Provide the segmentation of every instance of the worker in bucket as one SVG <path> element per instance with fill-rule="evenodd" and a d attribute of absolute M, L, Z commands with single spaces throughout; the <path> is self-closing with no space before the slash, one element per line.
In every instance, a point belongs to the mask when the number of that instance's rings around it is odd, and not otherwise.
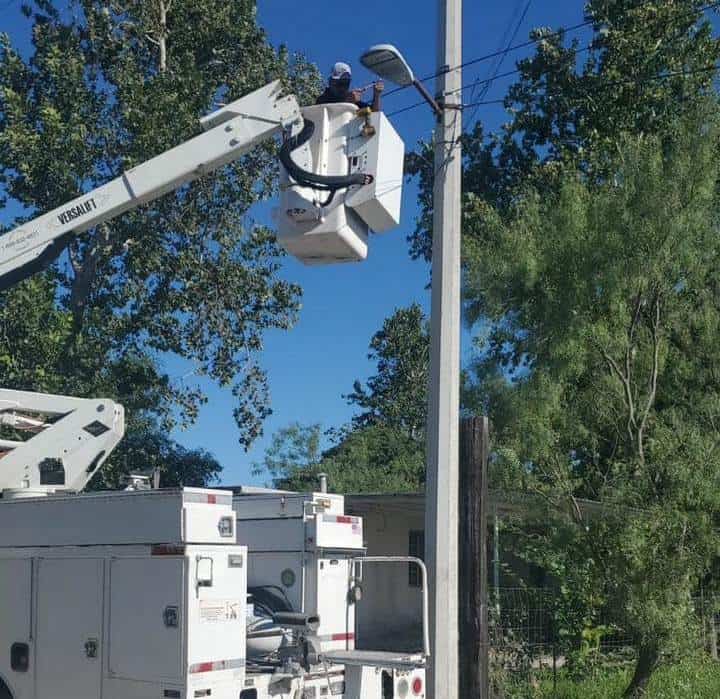
<path fill-rule="evenodd" d="M 380 81 L 373 83 L 373 100 L 371 105 L 362 100 L 362 92 L 368 88 L 356 89 L 351 89 L 352 74 L 350 66 L 343 62 L 337 62 L 333 67 L 326 89 L 317 99 L 316 104 L 339 103 L 351 103 L 357 105 L 360 109 L 371 107 L 374 112 L 380 111 L 381 94 L 384 89 L 384 83 Z"/>

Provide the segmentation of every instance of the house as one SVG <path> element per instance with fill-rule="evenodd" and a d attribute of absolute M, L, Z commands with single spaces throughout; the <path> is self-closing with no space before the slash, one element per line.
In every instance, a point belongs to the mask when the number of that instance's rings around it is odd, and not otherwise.
<path fill-rule="evenodd" d="M 357 606 L 357 647 L 391 650 L 419 650 L 421 646 L 422 618 L 422 591 L 418 567 L 408 564 L 366 564 L 363 571 L 363 599 Z M 345 513 L 363 517 L 364 538 L 368 556 L 394 555 L 424 557 L 425 498 L 423 493 L 397 494 L 351 494 L 345 496 Z M 489 600 L 499 605 L 503 596 L 516 589 L 521 581 L 524 586 L 542 589 L 553 585 L 545 571 L 522 560 L 512 554 L 509 540 L 513 535 L 501 524 L 533 510 L 540 511 L 548 505 L 532 496 L 491 490 L 489 494 L 488 548 Z M 591 515 L 599 504 L 583 500 L 579 505 L 585 517 Z M 397 647 L 387 647 L 387 639 L 398 639 Z"/>

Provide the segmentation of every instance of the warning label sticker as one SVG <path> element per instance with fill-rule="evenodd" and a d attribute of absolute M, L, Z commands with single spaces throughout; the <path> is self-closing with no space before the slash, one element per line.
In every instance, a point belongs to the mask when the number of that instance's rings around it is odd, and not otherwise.
<path fill-rule="evenodd" d="M 229 600 L 200 600 L 200 620 L 203 622 L 212 623 L 232 621 L 239 619 L 241 604 L 240 600 L 235 599 Z"/>

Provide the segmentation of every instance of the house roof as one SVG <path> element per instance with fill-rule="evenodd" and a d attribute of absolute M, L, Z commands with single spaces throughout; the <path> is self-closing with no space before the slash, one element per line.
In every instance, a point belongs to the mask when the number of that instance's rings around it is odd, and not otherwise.
<path fill-rule="evenodd" d="M 425 493 L 364 493 L 345 495 L 346 510 L 350 513 L 361 515 L 367 512 L 381 510 L 425 511 Z M 542 496 L 536 494 L 496 490 L 490 490 L 488 494 L 489 498 L 489 514 L 495 513 L 506 516 L 514 514 L 527 514 L 534 511 L 541 512 L 551 506 Z M 584 516 L 600 515 L 606 508 L 602 503 L 590 500 L 576 499 L 578 506 Z"/>

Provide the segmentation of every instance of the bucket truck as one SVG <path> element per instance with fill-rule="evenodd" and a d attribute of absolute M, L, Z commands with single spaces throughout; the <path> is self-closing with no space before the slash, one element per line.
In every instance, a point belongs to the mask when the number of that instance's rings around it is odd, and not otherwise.
<path fill-rule="evenodd" d="M 252 699 L 339 696 L 349 699 L 424 698 L 423 664 L 428 655 L 426 630 L 422 647 L 406 655 L 354 650 L 354 610 L 361 598 L 362 566 L 384 563 L 423 564 L 415 559 L 377 559 L 364 556 L 361 519 L 344 515 L 342 498 L 325 494 L 243 493 L 194 488 L 79 494 L 124 435 L 124 408 L 111 400 L 49 395 L 0 389 L 0 425 L 13 433 L 0 446 L 0 699 L 133 699 L 178 698 Z M 232 162 L 264 140 L 281 135 L 281 190 L 276 215 L 279 242 L 301 262 L 312 265 L 363 260 L 367 256 L 369 233 L 386 231 L 399 223 L 403 144 L 384 115 L 358 111 L 354 105 L 325 105 L 300 109 L 296 97 L 283 95 L 276 81 L 201 118 L 203 133 L 0 237 L 0 289 L 7 288 L 56 260 L 71 238 Z"/>

